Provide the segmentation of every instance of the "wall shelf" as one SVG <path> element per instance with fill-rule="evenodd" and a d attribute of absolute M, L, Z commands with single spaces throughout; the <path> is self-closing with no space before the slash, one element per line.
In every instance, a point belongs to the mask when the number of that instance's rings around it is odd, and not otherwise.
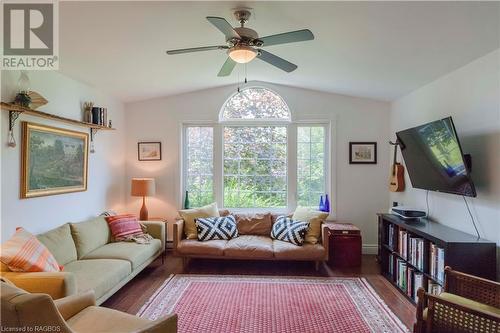
<path fill-rule="evenodd" d="M 115 130 L 115 128 L 104 126 L 86 122 L 76 120 L 55 115 L 41 111 L 36 110 L 24 107 L 16 104 L 10 103 L 0 102 L 1 109 L 9 112 L 9 131 L 12 131 L 18 118 L 20 114 L 25 114 L 41 118 L 48 119 L 82 127 L 89 128 L 90 132 L 90 139 L 93 143 L 94 135 L 100 130 Z"/>

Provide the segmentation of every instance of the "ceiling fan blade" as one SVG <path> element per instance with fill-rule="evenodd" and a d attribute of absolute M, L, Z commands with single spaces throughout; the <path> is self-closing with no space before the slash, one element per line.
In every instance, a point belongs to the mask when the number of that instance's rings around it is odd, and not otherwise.
<path fill-rule="evenodd" d="M 258 52 L 257 58 L 258 58 L 285 71 L 287 72 L 291 72 L 297 69 L 297 65 L 294 64 L 282 58 L 268 52 L 261 49 L 259 49 Z"/>
<path fill-rule="evenodd" d="M 314 36 L 311 31 L 307 29 L 300 30 L 273 35 L 260 38 L 259 39 L 263 42 L 263 46 L 268 46 L 289 43 L 298 42 L 310 40 L 314 40 Z"/>
<path fill-rule="evenodd" d="M 205 47 L 202 47 L 190 48 L 171 50 L 165 52 L 170 55 L 187 53 L 203 51 L 216 50 L 222 49 L 226 49 L 229 47 L 225 46 L 209 46 Z"/>
<path fill-rule="evenodd" d="M 211 23 L 226 36 L 226 40 L 229 40 L 233 38 L 241 39 L 241 37 L 225 19 L 220 17 L 209 17 L 211 16 L 205 18 Z"/>
<path fill-rule="evenodd" d="M 218 78 L 219 77 L 229 76 L 233 70 L 236 65 L 236 62 L 229 57 L 228 57 L 218 74 Z"/>

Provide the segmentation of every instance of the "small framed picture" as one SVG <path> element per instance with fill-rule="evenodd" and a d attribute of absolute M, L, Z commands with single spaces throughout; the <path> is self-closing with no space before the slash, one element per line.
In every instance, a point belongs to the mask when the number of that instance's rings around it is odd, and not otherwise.
<path fill-rule="evenodd" d="M 157 161 L 161 160 L 161 142 L 139 142 L 138 145 L 138 160 L 141 161 Z"/>
<path fill-rule="evenodd" d="M 377 142 L 349 142 L 349 164 L 377 164 Z"/>

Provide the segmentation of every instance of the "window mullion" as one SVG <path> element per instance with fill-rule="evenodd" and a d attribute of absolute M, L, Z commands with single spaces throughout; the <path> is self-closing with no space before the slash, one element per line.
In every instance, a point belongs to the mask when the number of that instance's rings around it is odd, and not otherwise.
<path fill-rule="evenodd" d="M 296 124 L 291 124 L 287 126 L 287 187 L 287 207 L 289 211 L 294 211 L 297 205 L 297 128 Z"/>
<path fill-rule="evenodd" d="M 223 148 L 224 144 L 222 132 L 223 131 L 223 127 L 219 125 L 214 125 L 214 142 L 213 155 L 214 153 L 213 164 L 214 169 L 213 172 L 213 184 L 215 200 L 220 208 L 224 206 L 223 199 L 223 190 L 224 186 L 223 171 Z"/>

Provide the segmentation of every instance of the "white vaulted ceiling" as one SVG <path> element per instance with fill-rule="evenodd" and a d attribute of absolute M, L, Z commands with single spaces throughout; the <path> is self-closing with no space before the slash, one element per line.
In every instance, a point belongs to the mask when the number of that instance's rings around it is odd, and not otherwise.
<path fill-rule="evenodd" d="M 296 72 L 286 73 L 256 59 L 247 66 L 248 80 L 258 80 L 324 91 L 385 100 L 393 100 L 500 47 L 500 2 L 240 2 L 176 2 L 146 1 L 74 2 L 60 2 L 60 48 L 61 72 L 97 87 L 126 102 L 175 94 L 234 83 L 243 76 L 243 66 L 239 64 L 231 76 L 224 78 L 216 77 L 227 56 L 223 51 L 211 51 L 171 56 L 164 54 L 167 49 L 225 44 L 223 35 L 206 20 L 205 16 L 222 16 L 234 26 L 238 25 L 232 16 L 232 9 L 239 6 L 252 7 L 254 14 L 247 25 L 255 30 L 262 36 L 306 28 L 312 30 L 316 39 L 308 42 L 271 46 L 267 50 L 298 65 Z"/>

